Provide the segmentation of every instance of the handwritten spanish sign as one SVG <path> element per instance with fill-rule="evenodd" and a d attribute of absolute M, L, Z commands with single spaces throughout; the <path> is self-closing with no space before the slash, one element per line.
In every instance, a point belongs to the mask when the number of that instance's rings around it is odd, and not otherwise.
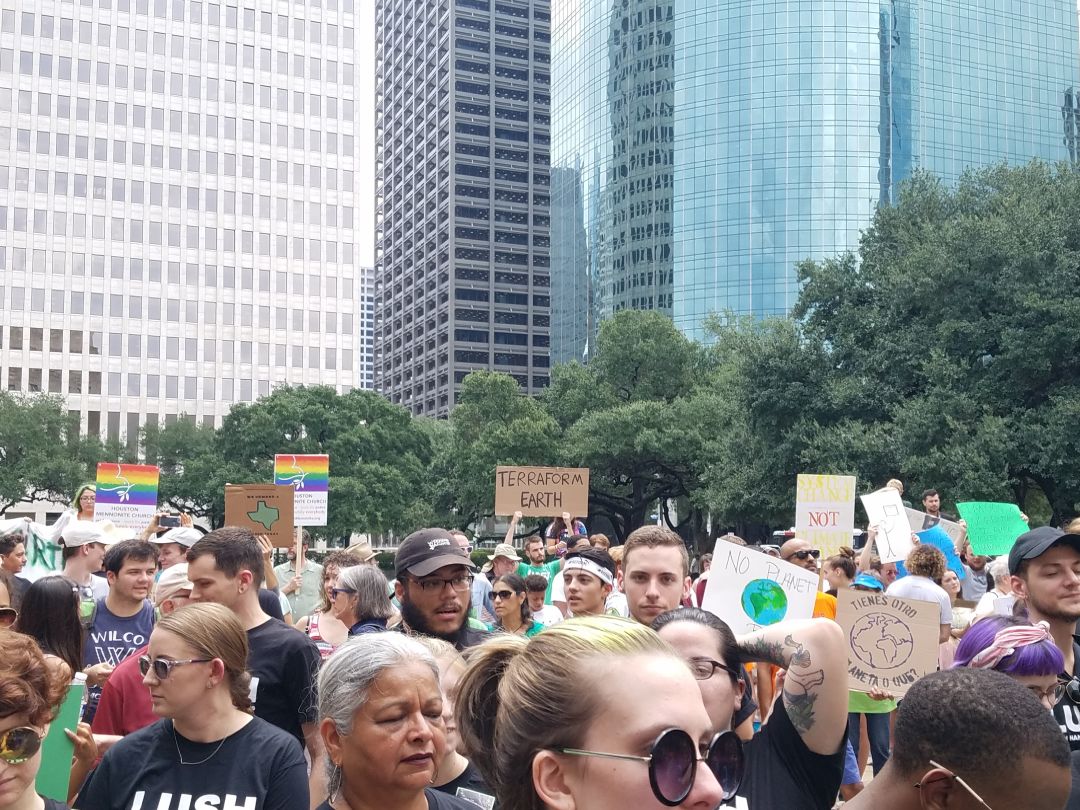
<path fill-rule="evenodd" d="M 868 525 L 877 527 L 875 545 L 877 553 L 882 562 L 894 562 L 906 559 L 913 546 L 911 539 L 912 530 L 899 492 L 890 486 L 860 497 L 868 518 Z"/>
<path fill-rule="evenodd" d="M 247 528 L 257 535 L 266 535 L 274 547 L 291 547 L 294 542 L 294 489 L 291 485 L 249 484 L 237 485 L 227 484 L 225 490 L 225 525 Z"/>
<path fill-rule="evenodd" d="M 838 620 L 848 641 L 849 688 L 865 692 L 875 687 L 901 697 L 913 683 L 924 675 L 937 670 L 940 607 L 933 603 L 898 598 L 887 594 L 841 589 L 838 595 Z"/>
<path fill-rule="evenodd" d="M 274 468 L 275 484 L 292 486 L 294 490 L 294 521 L 296 526 L 325 526 L 327 521 L 329 473 L 329 455 L 310 455 L 276 454 Z"/>
<path fill-rule="evenodd" d="M 495 515 L 511 515 L 520 510 L 524 516 L 551 517 L 567 512 L 574 517 L 588 516 L 589 468 L 522 467 L 498 466 L 496 470 L 495 499 Z"/>
<path fill-rule="evenodd" d="M 851 546 L 854 523 L 854 508 L 856 480 L 854 476 L 799 474 L 797 478 L 797 492 L 795 528 L 797 536 L 808 541 L 826 557 L 838 553 L 840 546 Z"/>
<path fill-rule="evenodd" d="M 749 632 L 786 620 L 812 618 L 819 577 L 806 569 L 749 548 L 735 545 L 719 538 L 714 549 L 713 560 L 702 604 L 703 608 L 727 622 L 736 634 Z"/>
<path fill-rule="evenodd" d="M 956 504 L 958 511 L 967 524 L 967 530 L 972 549 L 977 555 L 995 555 L 1008 554 L 1019 535 L 1030 529 L 1017 505 L 1010 503 L 988 502 L 964 502 Z"/>
<path fill-rule="evenodd" d="M 118 527 L 142 530 L 150 523 L 156 513 L 159 476 L 159 468 L 155 466 L 113 463 L 99 463 L 97 469 L 96 486 L 97 494 L 94 512 L 94 521 L 110 521 Z"/>

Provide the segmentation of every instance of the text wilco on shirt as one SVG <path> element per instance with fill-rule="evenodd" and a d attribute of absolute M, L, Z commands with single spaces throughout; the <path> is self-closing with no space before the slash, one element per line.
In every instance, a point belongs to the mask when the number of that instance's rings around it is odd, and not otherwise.
<path fill-rule="evenodd" d="M 197 797 L 189 794 L 180 794 L 174 797 L 171 793 L 162 793 L 155 805 L 148 804 L 144 806 L 145 791 L 138 791 L 133 798 L 130 810 L 256 810 L 258 803 L 257 797 L 251 796 L 240 798 L 234 795 L 227 794 L 223 797 L 213 794 L 208 794 Z"/>
<path fill-rule="evenodd" d="M 97 645 L 112 643 L 121 643 L 130 645 L 143 646 L 146 642 L 145 636 L 142 632 L 134 631 L 129 631 L 121 633 L 115 630 L 106 630 L 108 631 L 90 632 L 90 639 L 92 644 Z"/>

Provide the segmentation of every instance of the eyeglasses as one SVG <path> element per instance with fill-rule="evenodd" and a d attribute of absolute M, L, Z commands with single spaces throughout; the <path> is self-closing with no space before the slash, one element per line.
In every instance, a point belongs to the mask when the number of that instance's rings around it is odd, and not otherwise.
<path fill-rule="evenodd" d="M 139 668 L 142 675 L 146 676 L 152 666 L 155 677 L 159 680 L 165 680 L 170 677 L 172 669 L 178 666 L 195 663 L 208 663 L 215 659 L 189 659 L 175 660 L 159 658 L 153 659 L 145 655 L 139 657 Z"/>
<path fill-rule="evenodd" d="M 340 594 L 354 594 L 358 592 L 354 589 L 348 588 L 341 588 L 335 587 L 330 589 L 331 597 L 332 599 L 336 599 Z"/>
<path fill-rule="evenodd" d="M 18 727 L 0 733 L 0 759 L 10 765 L 19 765 L 34 756 L 40 748 L 44 734 L 32 727 Z"/>
<path fill-rule="evenodd" d="M 492 594 L 493 599 L 497 599 L 504 600 L 508 599 L 516 595 L 514 591 L 510 590 L 500 590 L 496 591 L 493 591 Z"/>
<path fill-rule="evenodd" d="M 933 760 L 929 760 L 930 765 L 945 772 L 948 779 L 952 779 L 969 793 L 980 805 L 988 810 L 993 810 L 979 795 L 975 790 L 960 777 L 942 765 Z M 919 782 L 914 784 L 914 787 L 920 790 L 928 782 Z M 929 780 L 932 781 L 940 781 L 938 780 Z"/>
<path fill-rule="evenodd" d="M 1033 685 L 1027 687 L 1032 693 L 1037 698 L 1041 701 L 1045 699 L 1052 706 L 1056 705 L 1066 693 L 1068 689 L 1071 685 L 1075 694 L 1080 687 L 1080 684 L 1075 681 L 1059 681 L 1045 690 Z"/>
<path fill-rule="evenodd" d="M 821 553 L 819 549 L 803 549 L 805 550 L 800 550 L 793 553 L 783 559 L 788 560 L 795 558 L 805 561 L 808 557 L 812 557 L 816 560 L 819 559 Z"/>
<path fill-rule="evenodd" d="M 741 741 L 733 731 L 718 734 L 712 738 L 704 755 L 699 754 L 698 746 L 688 733 L 680 729 L 672 728 L 662 732 L 653 743 L 648 756 L 617 754 L 569 748 L 559 748 L 554 750 L 567 755 L 600 757 L 645 762 L 649 763 L 649 779 L 655 798 L 666 806 L 673 807 L 680 805 L 692 791 L 697 772 L 696 763 L 704 761 L 722 788 L 724 801 L 734 796 L 742 779 L 744 767 L 744 755 Z"/>
<path fill-rule="evenodd" d="M 469 589 L 474 577 L 470 574 L 462 574 L 449 579 L 434 578 L 436 579 L 412 579 L 425 593 L 440 592 L 448 585 L 456 592 L 462 592 Z"/>
<path fill-rule="evenodd" d="M 737 679 L 739 676 L 735 669 L 715 660 L 704 657 L 696 657 L 688 659 L 688 663 L 696 680 L 707 680 L 713 676 L 717 670 L 722 670 L 728 673 L 732 679 Z"/>

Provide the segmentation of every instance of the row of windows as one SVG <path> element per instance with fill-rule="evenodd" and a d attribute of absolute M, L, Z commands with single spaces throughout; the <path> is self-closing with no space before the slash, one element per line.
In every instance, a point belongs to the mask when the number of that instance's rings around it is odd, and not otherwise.
<path fill-rule="evenodd" d="M 494 303 L 527 306 L 529 302 L 528 294 L 514 292 L 494 291 Z M 465 288 L 460 287 L 455 290 L 455 299 L 460 300 L 484 302 L 491 300 L 489 290 Z M 533 295 L 533 306 L 546 308 L 550 306 L 550 298 L 546 295 Z"/>
<path fill-rule="evenodd" d="M 455 350 L 455 362 L 486 364 L 492 363 L 497 366 L 530 366 L 529 355 L 496 351 L 490 354 L 486 351 L 470 350 L 460 350 Z M 532 367 L 549 367 L 549 357 L 545 355 L 533 355 L 532 360 Z"/>
<path fill-rule="evenodd" d="M 529 346 L 529 334 L 518 333 L 496 332 L 492 334 L 484 330 L 463 329 L 455 329 L 455 340 L 468 342 L 488 344 L 490 341 L 497 345 L 508 345 Z M 549 335 L 532 335 L 532 346 L 549 347 Z"/>

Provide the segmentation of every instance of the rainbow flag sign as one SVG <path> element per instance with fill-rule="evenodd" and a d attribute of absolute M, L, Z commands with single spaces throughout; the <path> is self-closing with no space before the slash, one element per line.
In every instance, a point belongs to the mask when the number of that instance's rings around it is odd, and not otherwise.
<path fill-rule="evenodd" d="M 296 526 L 324 526 L 327 522 L 329 470 L 329 455 L 309 455 L 277 454 L 275 458 L 274 473 L 274 484 L 279 485 L 288 485 L 294 487 L 294 522 Z"/>
<path fill-rule="evenodd" d="M 119 527 L 143 530 L 156 514 L 159 477 L 159 467 L 153 466 L 102 462 L 97 466 L 96 488 L 95 521 L 109 520 Z"/>

